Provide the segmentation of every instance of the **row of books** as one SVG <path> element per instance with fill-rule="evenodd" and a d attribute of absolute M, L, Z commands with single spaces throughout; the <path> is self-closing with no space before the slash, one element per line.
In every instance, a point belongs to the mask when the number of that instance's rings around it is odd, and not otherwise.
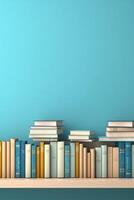
<path fill-rule="evenodd" d="M 69 142 L 62 141 L 46 143 L 43 142 L 30 144 L 25 141 L 21 141 L 13 139 L 10 139 L 10 141 L 0 141 L 0 177 L 3 178 L 66 178 L 113 178 L 125 178 L 129 178 L 134 177 L 134 145 L 130 142 L 120 142 L 116 144 L 114 143 L 111 145 L 96 143 L 91 147 L 91 143 Z"/>

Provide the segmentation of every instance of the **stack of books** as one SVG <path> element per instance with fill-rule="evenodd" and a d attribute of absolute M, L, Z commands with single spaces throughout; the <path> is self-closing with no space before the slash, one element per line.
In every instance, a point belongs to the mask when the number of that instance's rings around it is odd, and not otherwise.
<path fill-rule="evenodd" d="M 106 137 L 102 137 L 101 136 L 100 141 L 134 141 L 134 122 L 132 121 L 110 121 L 112 122 L 108 122 L 108 126 L 106 128 Z"/>
<path fill-rule="evenodd" d="M 92 142 L 95 138 L 95 133 L 93 131 L 87 130 L 71 130 L 70 132 L 70 136 L 69 134 L 68 139 L 71 141 L 75 141 L 88 142 Z"/>
<path fill-rule="evenodd" d="M 61 120 L 37 120 L 39 121 L 35 121 L 33 126 L 30 128 L 30 132 L 29 137 L 33 139 L 33 141 L 57 141 L 60 137 L 58 136 L 61 136 L 63 132 L 63 121 Z"/>

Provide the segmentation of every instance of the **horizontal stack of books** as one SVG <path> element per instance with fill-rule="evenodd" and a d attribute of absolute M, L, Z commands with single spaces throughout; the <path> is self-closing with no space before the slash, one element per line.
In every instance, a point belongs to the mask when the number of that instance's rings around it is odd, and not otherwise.
<path fill-rule="evenodd" d="M 61 120 L 39 120 L 41 121 L 37 120 L 39 121 L 35 121 L 33 126 L 31 127 L 29 137 L 33 139 L 33 141 L 57 141 L 59 138 L 60 135 L 60 138 L 63 132 L 63 121 Z"/>
<path fill-rule="evenodd" d="M 70 136 L 69 134 L 68 138 L 70 141 L 74 141 L 89 142 L 93 142 L 91 141 L 95 140 L 95 133 L 93 131 L 87 130 L 71 130 L 70 132 Z"/>

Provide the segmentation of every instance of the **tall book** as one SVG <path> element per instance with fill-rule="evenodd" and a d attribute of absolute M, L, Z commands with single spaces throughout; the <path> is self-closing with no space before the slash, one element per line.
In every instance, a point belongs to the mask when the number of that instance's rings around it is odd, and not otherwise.
<path fill-rule="evenodd" d="M 134 179 L 134 144 L 132 144 L 132 176 Z"/>
<path fill-rule="evenodd" d="M 102 165 L 101 152 L 101 147 L 97 147 L 95 148 L 96 156 L 96 176 L 97 178 L 101 178 L 102 176 Z"/>
<path fill-rule="evenodd" d="M 84 147 L 83 150 L 83 178 L 87 178 L 87 147 Z"/>
<path fill-rule="evenodd" d="M 91 178 L 91 153 L 89 151 L 87 154 L 87 178 Z"/>
<path fill-rule="evenodd" d="M 10 178 L 11 176 L 10 171 L 11 173 L 10 168 L 11 159 L 10 155 L 11 157 L 10 152 L 10 143 L 8 140 L 6 143 L 6 154 L 7 152 L 6 161 L 7 166 L 6 169 L 7 171 L 6 172 L 7 178 Z"/>
<path fill-rule="evenodd" d="M 76 142 L 75 157 L 76 155 L 75 160 L 75 177 L 78 178 L 79 176 L 79 142 Z"/>
<path fill-rule="evenodd" d="M 107 167 L 108 169 L 107 162 L 108 162 L 107 159 L 107 145 L 101 145 L 101 150 L 102 164 L 102 178 L 106 178 L 107 176 Z"/>
<path fill-rule="evenodd" d="M 80 148 L 79 157 L 79 177 L 82 178 L 83 176 L 83 144 L 80 144 Z"/>
<path fill-rule="evenodd" d="M 113 175 L 113 178 L 118 178 L 119 176 L 119 148 L 117 147 L 113 147 L 113 168 L 112 166 L 113 170 L 113 174 L 112 172 Z"/>
<path fill-rule="evenodd" d="M 58 143 L 57 141 L 57 177 L 60 178 L 64 178 L 64 142 L 63 141 L 59 141 Z"/>
<path fill-rule="evenodd" d="M 31 178 L 31 144 L 25 144 L 25 178 Z"/>
<path fill-rule="evenodd" d="M 44 164 L 45 162 L 44 171 L 44 177 L 46 178 L 50 178 L 50 144 L 45 144 L 44 147 Z"/>
<path fill-rule="evenodd" d="M 40 142 L 40 178 L 44 178 L 44 142 Z"/>
<path fill-rule="evenodd" d="M 70 174 L 71 178 L 75 178 L 75 143 L 71 142 L 70 145 Z"/>
<path fill-rule="evenodd" d="M 70 176 L 70 145 L 69 144 L 65 144 L 65 178 L 69 178 Z"/>
<path fill-rule="evenodd" d="M 0 178 L 2 178 L 2 141 L 0 141 Z"/>
<path fill-rule="evenodd" d="M 132 176 L 132 149 L 131 142 L 125 142 L 125 177 L 127 178 L 131 178 Z"/>
<path fill-rule="evenodd" d="M 16 146 L 15 153 L 15 159 L 16 157 L 15 162 L 16 160 L 15 167 L 15 174 L 16 178 L 20 178 L 21 172 L 20 158 L 21 154 L 20 155 L 21 151 L 20 141 L 17 140 L 15 146 Z"/>
<path fill-rule="evenodd" d="M 118 143 L 119 149 L 119 176 L 120 178 L 124 178 L 125 176 L 125 142 L 120 142 Z"/>
<path fill-rule="evenodd" d="M 39 178 L 40 178 L 40 147 L 38 145 L 36 148 L 36 177 Z"/>
<path fill-rule="evenodd" d="M 50 168 L 51 166 L 51 176 L 52 178 L 56 178 L 57 176 L 57 142 L 50 142 L 51 156 L 50 155 L 51 163 L 50 161 L 51 165 Z"/>
<path fill-rule="evenodd" d="M 15 178 L 15 139 L 10 139 L 11 155 L 11 178 Z"/>
<path fill-rule="evenodd" d="M 25 176 L 25 144 L 26 142 L 22 140 L 21 142 L 20 140 L 20 163 L 21 161 L 20 168 L 20 174 L 21 178 L 24 178 Z"/>
<path fill-rule="evenodd" d="M 95 178 L 95 173 L 96 169 L 95 162 L 95 149 L 90 149 L 91 157 L 91 178 Z"/>
<path fill-rule="evenodd" d="M 6 178 L 6 142 L 4 141 L 2 141 L 2 178 Z"/>
<path fill-rule="evenodd" d="M 32 173 L 31 174 L 32 178 L 36 178 L 36 145 L 34 144 L 32 144 L 31 148 L 32 148 L 31 152 L 32 150 L 32 164 L 31 169 Z"/>
<path fill-rule="evenodd" d="M 112 178 L 113 176 L 113 148 L 109 146 L 108 149 L 108 178 Z"/>

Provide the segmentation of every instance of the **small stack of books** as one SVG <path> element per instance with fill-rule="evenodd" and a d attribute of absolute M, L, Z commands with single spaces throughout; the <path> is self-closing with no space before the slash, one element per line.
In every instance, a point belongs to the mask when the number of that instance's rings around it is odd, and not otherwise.
<path fill-rule="evenodd" d="M 88 142 L 92 142 L 95 138 L 95 133 L 89 130 L 71 130 L 70 132 L 70 136 L 69 134 L 68 139 L 71 141 L 75 141 Z"/>
<path fill-rule="evenodd" d="M 56 141 L 60 138 L 58 137 L 61 136 L 63 132 L 63 121 L 61 120 L 39 120 L 35 121 L 33 126 L 31 127 L 29 137 L 33 139 L 33 141 Z"/>

